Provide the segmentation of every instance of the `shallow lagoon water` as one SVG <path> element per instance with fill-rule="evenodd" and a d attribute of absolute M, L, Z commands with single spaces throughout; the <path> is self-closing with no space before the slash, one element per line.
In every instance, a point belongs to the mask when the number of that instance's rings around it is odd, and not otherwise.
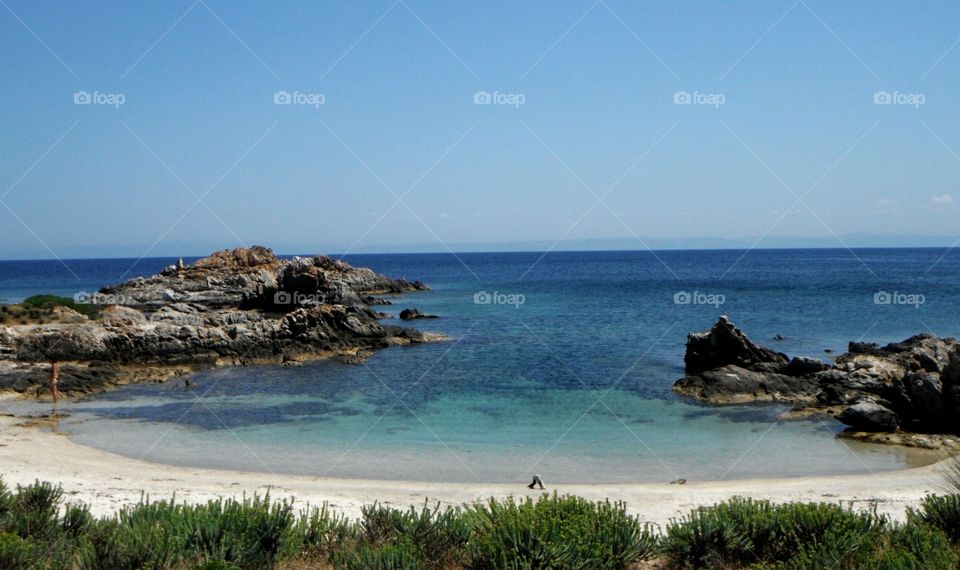
<path fill-rule="evenodd" d="M 337 477 L 439 481 L 516 482 L 537 471 L 548 481 L 610 483 L 858 473 L 894 469 L 930 461 L 930 455 L 836 439 L 841 424 L 828 418 L 780 423 L 777 419 L 788 407 L 761 405 L 712 408 L 677 397 L 669 388 L 682 374 L 685 334 L 709 327 L 720 314 L 727 314 L 753 338 L 789 354 L 828 358 L 825 348 L 840 354 L 849 340 L 891 342 L 925 330 L 956 337 L 960 323 L 960 254 L 933 250 L 825 250 L 730 252 L 623 252 L 550 254 L 535 264 L 540 254 L 461 254 L 470 271 L 451 255 L 354 256 L 348 260 L 392 275 L 425 280 L 435 290 L 394 299 L 393 314 L 410 305 L 443 318 L 412 322 L 419 328 L 448 334 L 449 342 L 381 350 L 361 366 L 329 361 L 289 367 L 224 368 L 197 373 L 192 390 L 179 381 L 133 386 L 61 406 L 70 416 L 61 425 L 76 441 L 136 458 L 182 465 Z M 919 306 L 875 304 L 879 291 L 923 293 L 925 302 Z M 524 296 L 521 305 L 476 304 L 475 295 L 482 292 Z M 675 304 L 675 294 L 723 295 L 722 305 Z"/>

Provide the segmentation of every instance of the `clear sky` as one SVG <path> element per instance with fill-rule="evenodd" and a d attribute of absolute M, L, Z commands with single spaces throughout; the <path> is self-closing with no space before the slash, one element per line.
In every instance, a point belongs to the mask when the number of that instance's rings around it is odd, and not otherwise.
<path fill-rule="evenodd" d="M 836 247 L 853 235 L 934 236 L 949 246 L 960 232 L 960 2 L 749 2 L 464 2 L 415 0 L 346 2 L 230 2 L 222 0 L 151 2 L 0 1 L 0 8 L 0 258 L 202 254 L 214 249 L 261 242 L 283 252 L 473 249 L 614 242 L 636 247 L 702 237 L 724 237 L 764 245 L 793 238 L 816 238 Z"/>

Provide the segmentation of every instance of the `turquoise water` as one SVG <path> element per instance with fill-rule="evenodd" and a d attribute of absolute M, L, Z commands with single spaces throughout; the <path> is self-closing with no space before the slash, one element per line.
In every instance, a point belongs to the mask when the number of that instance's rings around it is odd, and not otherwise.
<path fill-rule="evenodd" d="M 709 407 L 679 398 L 669 388 L 681 375 L 686 333 L 708 328 L 720 314 L 727 314 L 755 339 L 790 354 L 828 358 L 825 348 L 842 353 L 848 340 L 895 341 L 925 330 L 954 337 L 960 332 L 960 255 L 949 250 L 829 250 L 755 251 L 554 253 L 543 257 L 537 253 L 437 255 L 354 256 L 348 260 L 391 275 L 425 280 L 435 290 L 394 299 L 393 314 L 410 305 L 443 318 L 415 323 L 419 328 L 449 334 L 450 342 L 380 350 L 362 366 L 323 361 L 296 367 L 225 368 L 195 375 L 196 387 L 187 391 L 180 382 L 131 386 L 63 406 L 72 415 L 61 425 L 76 441 L 133 457 L 174 464 L 285 473 L 389 479 L 515 482 L 537 472 L 550 482 L 639 482 L 867 472 L 899 468 L 931 459 L 899 449 L 852 443 L 834 437 L 842 426 L 830 419 L 778 423 L 785 406 Z M 5 268 L 0 262 L 0 293 L 12 297 L 27 292 Z M 923 304 L 876 304 L 876 294 L 922 295 Z M 475 296 L 485 291 L 513 304 L 477 303 Z M 91 271 L 82 278 L 116 281 L 111 273 Z M 169 260 L 144 260 L 142 272 L 151 272 Z M 56 279 L 34 275 L 32 292 Z M 681 294 L 714 304 L 674 303 Z"/>

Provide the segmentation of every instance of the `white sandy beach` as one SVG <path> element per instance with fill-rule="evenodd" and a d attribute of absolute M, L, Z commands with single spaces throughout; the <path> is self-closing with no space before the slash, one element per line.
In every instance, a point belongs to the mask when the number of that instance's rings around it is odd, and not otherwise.
<path fill-rule="evenodd" d="M 274 499 L 294 499 L 298 506 L 328 504 L 349 516 L 358 516 L 361 506 L 375 501 L 399 507 L 420 506 L 427 500 L 447 505 L 458 505 L 490 497 L 538 495 L 544 491 L 528 491 L 520 481 L 517 485 L 493 484 L 488 485 L 339 479 L 187 468 L 144 462 L 79 445 L 48 427 L 20 427 L 16 418 L 0 417 L 0 472 L 8 485 L 26 484 L 38 479 L 62 483 L 67 500 L 89 503 L 96 515 L 110 514 L 124 505 L 138 502 L 144 492 L 152 499 L 169 499 L 175 495 L 178 501 L 201 502 L 217 497 L 232 497 L 269 492 Z M 699 505 L 708 505 L 736 495 L 782 501 L 816 501 L 840 503 L 858 508 L 870 508 L 875 504 L 878 511 L 901 520 L 907 507 L 917 505 L 925 494 L 942 490 L 938 465 L 873 474 L 707 482 L 601 485 L 577 484 L 552 487 L 547 480 L 547 490 L 594 499 L 625 500 L 628 510 L 659 526 Z"/>

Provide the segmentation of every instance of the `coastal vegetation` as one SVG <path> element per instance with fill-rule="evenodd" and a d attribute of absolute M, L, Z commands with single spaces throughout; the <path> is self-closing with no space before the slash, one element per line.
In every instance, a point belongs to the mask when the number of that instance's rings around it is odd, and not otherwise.
<path fill-rule="evenodd" d="M 658 530 L 641 522 L 641 518 L 628 514 L 623 503 L 595 502 L 572 496 L 544 495 L 538 498 L 491 500 L 455 509 L 435 506 L 404 510 L 376 504 L 365 507 L 359 520 L 350 520 L 325 506 L 303 507 L 258 496 L 193 505 L 144 500 L 109 517 L 96 518 L 85 505 L 65 503 L 62 488 L 44 481 L 11 489 L 0 480 L 0 567 L 7 569 L 151 570 L 326 569 L 483 569 L 794 568 L 956 569 L 960 547 L 960 494 L 930 496 L 916 509 L 908 510 L 905 523 L 895 523 L 873 512 L 856 512 L 835 504 L 775 503 L 739 498 L 698 509 Z"/>
<path fill-rule="evenodd" d="M 71 298 L 54 295 L 45 294 L 28 297 L 18 304 L 0 304 L 0 324 L 12 325 L 19 324 L 42 324 L 58 322 L 68 322 L 85 317 L 96 317 L 96 306 L 80 303 Z"/>

